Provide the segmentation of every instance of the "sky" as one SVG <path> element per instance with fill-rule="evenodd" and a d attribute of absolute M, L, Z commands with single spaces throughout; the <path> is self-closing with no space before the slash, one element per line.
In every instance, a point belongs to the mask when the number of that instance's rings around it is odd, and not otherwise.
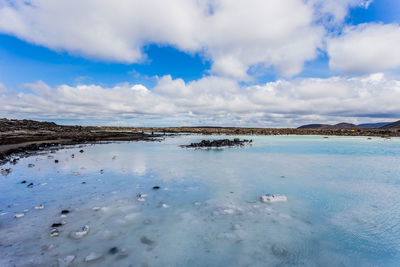
<path fill-rule="evenodd" d="M 342 122 L 359 123 L 400 120 L 400 1 L 396 0 L 209 0 L 57 0 L 0 0 L 0 116 L 12 119 L 32 119 L 52 121 L 63 124 L 137 126 L 192 126 L 295 127 L 310 123 L 337 123 Z"/>

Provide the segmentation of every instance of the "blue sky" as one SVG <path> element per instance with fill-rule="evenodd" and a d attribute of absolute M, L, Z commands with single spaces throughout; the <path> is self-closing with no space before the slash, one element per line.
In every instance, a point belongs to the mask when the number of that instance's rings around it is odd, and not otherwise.
<path fill-rule="evenodd" d="M 291 0 L 289 5 L 262 6 L 262 1 L 250 1 L 246 7 L 232 5 L 219 1 L 208 1 L 215 6 L 215 35 L 200 37 L 209 33 L 208 18 L 199 18 L 198 22 L 194 21 L 200 13 L 193 12 L 193 19 L 182 14 L 184 9 L 203 8 L 199 6 L 182 7 L 180 0 L 171 1 L 170 5 L 179 5 L 176 16 L 167 13 L 166 22 L 176 17 L 176 24 L 165 25 L 163 18 L 142 17 L 148 24 L 132 20 L 129 16 L 113 25 L 115 18 L 110 16 L 108 26 L 111 38 L 105 38 L 104 27 L 99 29 L 100 33 L 91 37 L 91 27 L 81 27 L 72 21 L 66 23 L 70 28 L 62 24 L 49 26 L 41 11 L 48 12 L 49 8 L 57 15 L 63 8 L 62 0 L 59 7 L 42 0 L 32 1 L 29 6 L 17 0 L 14 5 L 0 0 L 0 45 L 0 82 L 4 91 L 2 98 L 9 106 L 0 111 L 0 117 L 23 117 L 83 123 L 112 123 L 115 117 L 122 124 L 143 124 L 156 125 L 205 123 L 210 124 L 285 126 L 295 126 L 304 122 L 348 120 L 353 122 L 376 121 L 386 117 L 365 116 L 361 114 L 371 114 L 372 110 L 346 110 L 337 115 L 332 110 L 317 113 L 313 104 L 307 109 L 283 111 L 273 105 L 244 112 L 240 104 L 231 102 L 228 92 L 241 98 L 244 91 L 251 91 L 253 87 L 274 87 L 275 95 L 290 91 L 286 88 L 279 89 L 278 81 L 287 83 L 290 88 L 319 79 L 318 84 L 324 83 L 324 88 L 331 85 L 333 78 L 342 79 L 357 92 L 366 85 L 355 85 L 354 80 L 362 81 L 371 75 L 382 74 L 381 82 L 396 84 L 400 62 L 394 61 L 385 65 L 370 61 L 371 67 L 365 67 L 364 59 L 378 50 L 378 43 L 375 49 L 348 59 L 355 64 L 347 64 L 347 57 L 355 52 L 345 50 L 352 46 L 357 38 L 364 40 L 388 35 L 396 43 L 400 18 L 400 3 L 394 0 L 376 0 L 371 2 L 359 0 L 340 0 L 335 7 L 325 0 L 310 0 L 307 7 L 302 1 Z M 131 87 L 141 86 L 153 94 L 148 104 L 164 107 L 165 111 L 147 113 L 135 110 L 108 108 L 113 110 L 97 116 L 85 111 L 84 102 L 77 113 L 66 114 L 61 110 L 51 114 L 44 109 L 23 110 L 15 98 L 22 93 L 24 98 L 38 99 L 42 97 L 56 97 L 63 86 L 67 86 L 76 93 L 84 86 L 96 86 L 100 94 L 106 90 L 113 90 L 120 85 Z M 253 25 L 252 17 L 263 16 L 262 12 L 257 11 L 263 8 L 276 9 L 275 13 L 284 14 L 299 10 L 298 19 L 280 21 L 281 17 L 274 18 L 277 26 L 265 26 L 271 22 L 265 19 Z M 208 107 L 204 104 L 202 110 L 196 110 L 200 104 L 187 105 L 190 100 L 200 99 L 203 94 L 211 99 L 224 98 L 218 103 Z M 181 83 L 188 90 L 197 90 L 190 93 L 190 98 L 168 107 L 168 103 L 177 101 Z M 236 23 L 235 13 L 228 13 L 235 8 L 246 9 L 249 23 Z M 81 23 L 89 22 L 84 14 L 91 11 L 89 4 L 84 6 L 81 14 L 74 14 Z M 218 11 L 222 18 L 231 23 L 219 32 Z M 313 95 L 307 93 L 311 100 L 317 95 L 321 95 L 313 83 Z M 44 89 L 38 90 L 40 86 L 50 89 L 46 96 L 41 95 Z M 155 11 L 149 2 L 149 10 L 164 14 L 162 7 Z M 286 100 L 298 107 L 299 99 Z M 385 113 L 397 116 L 398 110 L 391 110 Z M 120 23 L 133 26 L 124 28 L 125 33 L 121 30 Z M 121 8 L 121 12 L 126 8 L 135 11 L 136 5 Z M 210 97 L 210 90 L 215 86 L 215 95 Z M 73 1 L 72 7 L 79 7 L 79 1 Z M 133 96 L 132 103 L 139 101 L 138 96 Z M 204 23 L 204 28 L 197 27 L 196 23 Z M 282 52 L 280 47 L 293 46 Z M 304 38 L 296 33 L 304 30 Z M 375 41 L 368 44 L 374 49 Z M 12 100 L 16 103 L 13 111 Z M 224 106 L 231 107 L 224 111 Z M 310 10 L 315 13 L 312 18 Z M 376 55 L 375 61 L 381 58 Z M 49 16 L 49 21 L 55 18 Z M 254 34 L 260 31 L 262 35 Z"/>

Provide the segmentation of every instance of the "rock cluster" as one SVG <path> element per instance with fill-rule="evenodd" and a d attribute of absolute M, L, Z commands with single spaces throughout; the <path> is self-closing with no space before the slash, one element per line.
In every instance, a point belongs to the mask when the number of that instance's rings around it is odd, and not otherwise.
<path fill-rule="evenodd" d="M 181 147 L 194 148 L 204 148 L 223 147 L 243 146 L 252 143 L 252 140 L 241 140 L 238 138 L 236 138 L 232 140 L 227 139 L 215 140 L 202 140 L 201 142 L 197 143 L 192 143 L 188 145 L 184 145 Z"/>

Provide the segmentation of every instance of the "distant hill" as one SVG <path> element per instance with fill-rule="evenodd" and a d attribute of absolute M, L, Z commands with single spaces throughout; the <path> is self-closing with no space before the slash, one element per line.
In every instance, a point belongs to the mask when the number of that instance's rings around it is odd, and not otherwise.
<path fill-rule="evenodd" d="M 300 129 L 312 129 L 323 128 L 327 128 L 332 125 L 322 124 L 307 124 L 309 125 L 304 125 L 297 128 Z"/>
<path fill-rule="evenodd" d="M 395 122 L 394 122 L 386 125 L 380 128 L 385 129 L 400 129 L 400 120 Z"/>
<path fill-rule="evenodd" d="M 360 124 L 357 126 L 364 128 L 380 128 L 389 124 L 391 124 L 391 122 L 379 122 L 377 123 L 368 123 Z"/>
<path fill-rule="evenodd" d="M 324 124 L 312 124 L 304 125 L 297 128 L 299 129 L 351 129 L 360 128 L 360 127 L 354 124 L 342 122 L 334 125 Z"/>

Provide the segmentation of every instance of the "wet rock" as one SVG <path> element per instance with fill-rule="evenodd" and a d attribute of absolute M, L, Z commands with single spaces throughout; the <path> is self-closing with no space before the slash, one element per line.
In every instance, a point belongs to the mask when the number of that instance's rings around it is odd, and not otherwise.
<path fill-rule="evenodd" d="M 41 210 L 44 209 L 44 205 L 42 204 L 38 206 L 33 207 L 37 210 Z"/>
<path fill-rule="evenodd" d="M 16 157 L 10 160 L 10 164 L 15 165 L 16 165 L 20 158 L 18 157 Z"/>
<path fill-rule="evenodd" d="M 71 238 L 76 239 L 80 239 L 87 235 L 89 231 L 89 227 L 90 226 L 86 225 L 82 227 L 79 231 L 73 232 L 70 234 Z"/>
<path fill-rule="evenodd" d="M 61 267 L 67 267 L 71 266 L 72 262 L 74 261 L 76 257 L 73 255 L 69 255 L 63 258 L 58 258 L 58 266 Z"/>
<path fill-rule="evenodd" d="M 20 184 L 24 184 L 28 181 L 24 180 L 20 182 L 22 183 Z"/>
<path fill-rule="evenodd" d="M 104 174 L 104 170 L 100 170 L 100 173 L 103 174 Z"/>
<path fill-rule="evenodd" d="M 238 138 L 236 138 L 232 140 L 227 139 L 217 140 L 202 140 L 201 142 L 197 143 L 192 143 L 188 145 L 183 145 L 180 147 L 193 148 L 203 148 L 222 147 L 226 147 L 243 146 L 252 143 L 252 140 L 248 140 L 244 139 L 245 140 L 241 140 Z"/>
<path fill-rule="evenodd" d="M 90 253 L 90 254 L 85 257 L 85 262 L 92 262 L 100 259 L 100 257 L 101 259 L 103 255 L 99 253 L 93 252 Z"/>
<path fill-rule="evenodd" d="M 50 226 L 53 228 L 59 227 L 63 226 L 63 223 L 54 223 Z"/>
<path fill-rule="evenodd" d="M 267 194 L 260 197 L 260 201 L 265 203 L 280 202 L 285 202 L 287 201 L 287 197 L 283 195 L 275 194 Z"/>
<path fill-rule="evenodd" d="M 55 248 L 56 246 L 53 244 L 49 244 L 51 245 L 45 245 L 41 246 L 41 250 L 45 251 L 49 251 Z"/>
<path fill-rule="evenodd" d="M 68 210 L 63 210 L 62 209 L 61 214 L 65 215 L 71 212 Z"/>
<path fill-rule="evenodd" d="M 15 218 L 17 219 L 22 217 L 25 215 L 22 213 L 18 213 L 20 214 L 15 214 L 14 217 Z"/>
<path fill-rule="evenodd" d="M 152 240 L 151 240 L 145 236 L 142 236 L 140 240 L 141 242 L 142 243 L 146 245 L 150 245 L 150 246 L 154 244 L 155 242 Z"/>
<path fill-rule="evenodd" d="M 28 165 L 29 168 L 33 168 L 35 165 L 31 163 L 29 164 Z"/>
<path fill-rule="evenodd" d="M 59 159 L 58 161 L 57 159 L 53 162 L 58 163 L 59 163 Z"/>
<path fill-rule="evenodd" d="M 85 151 L 81 149 L 79 152 L 82 153 Z"/>
<path fill-rule="evenodd" d="M 160 186 L 153 186 L 153 190 L 157 190 L 160 189 Z"/>
<path fill-rule="evenodd" d="M 0 172 L 3 176 L 6 176 L 12 172 L 12 169 L 11 168 L 7 168 L 5 169 L 1 169 Z"/>
<path fill-rule="evenodd" d="M 72 153 L 71 158 L 74 158 L 75 155 L 73 154 Z"/>
<path fill-rule="evenodd" d="M 112 255 L 116 254 L 119 250 L 117 247 L 113 247 L 109 249 L 109 254 L 113 254 Z"/>
<path fill-rule="evenodd" d="M 33 188 L 34 184 L 32 183 L 31 183 L 26 186 L 29 188 Z"/>
<path fill-rule="evenodd" d="M 53 237 L 58 237 L 60 233 L 58 229 L 56 228 L 51 228 L 50 231 L 50 236 Z"/>

